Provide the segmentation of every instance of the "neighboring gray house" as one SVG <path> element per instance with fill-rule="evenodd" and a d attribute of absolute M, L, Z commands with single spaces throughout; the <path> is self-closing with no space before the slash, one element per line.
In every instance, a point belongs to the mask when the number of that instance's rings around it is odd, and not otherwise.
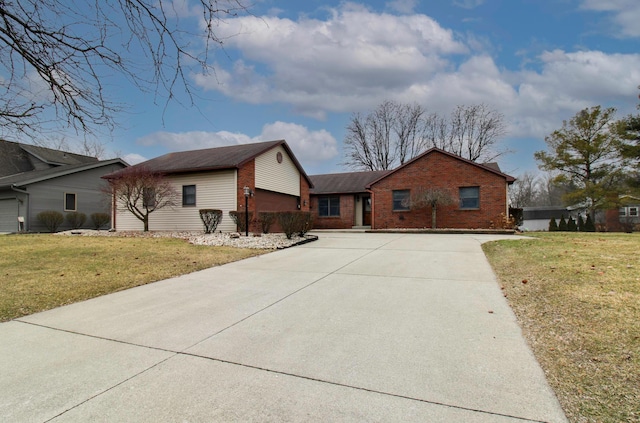
<path fill-rule="evenodd" d="M 46 148 L 0 140 L 0 232 L 13 232 L 21 230 L 35 232 L 47 230 L 38 222 L 36 217 L 39 212 L 46 210 L 55 210 L 63 213 L 73 211 L 83 212 L 88 216 L 85 226 L 91 227 L 90 214 L 97 212 L 110 213 L 109 202 L 100 191 L 105 182 L 100 177 L 128 166 L 122 159 L 100 161 L 95 158 Z M 66 222 L 60 228 L 65 229 Z"/>
<path fill-rule="evenodd" d="M 572 209 L 561 206 L 541 206 L 537 207 L 523 207 L 523 221 L 519 229 L 523 231 L 548 231 L 550 221 L 553 217 L 558 222 L 562 216 L 567 220 L 570 216 L 576 219 L 582 210 L 580 209 Z"/>

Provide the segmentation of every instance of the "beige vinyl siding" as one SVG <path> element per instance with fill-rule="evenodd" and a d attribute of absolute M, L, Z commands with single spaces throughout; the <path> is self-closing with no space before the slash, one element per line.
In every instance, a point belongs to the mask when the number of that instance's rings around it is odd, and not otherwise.
<path fill-rule="evenodd" d="M 262 154 L 255 159 L 255 184 L 256 188 L 287 194 L 295 196 L 300 196 L 300 173 L 290 157 L 281 145 Z M 282 162 L 278 164 L 277 157 L 278 152 L 282 154 Z"/>
<path fill-rule="evenodd" d="M 235 231 L 236 227 L 229 215 L 229 211 L 236 210 L 237 206 L 235 182 L 237 177 L 235 169 L 215 172 L 171 176 L 169 177 L 177 193 L 176 204 L 173 208 L 163 208 L 150 214 L 149 230 L 154 231 L 204 231 L 204 227 L 199 215 L 199 209 L 208 208 L 223 210 L 223 218 L 215 231 L 231 232 Z M 131 230 L 137 231 L 143 229 L 143 223 L 127 211 L 118 209 L 116 224 L 118 231 Z M 182 185 L 196 185 L 196 206 L 182 206 Z"/>

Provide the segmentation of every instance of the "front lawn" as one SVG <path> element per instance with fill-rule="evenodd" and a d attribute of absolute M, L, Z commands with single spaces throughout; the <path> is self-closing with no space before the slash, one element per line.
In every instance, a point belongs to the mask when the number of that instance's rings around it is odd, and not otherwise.
<path fill-rule="evenodd" d="M 0 235 L 0 322 L 41 311 L 183 274 L 265 253 L 270 250 L 243 249 L 227 247 L 195 246 L 184 240 L 167 238 L 141 238 L 56 236 L 48 235 Z"/>
<path fill-rule="evenodd" d="M 524 334 L 548 378 L 571 422 L 640 422 L 640 234 L 568 233 L 535 233 L 532 240 L 500 241 L 483 245 L 484 249 L 499 279 L 505 294 L 523 329 Z"/>

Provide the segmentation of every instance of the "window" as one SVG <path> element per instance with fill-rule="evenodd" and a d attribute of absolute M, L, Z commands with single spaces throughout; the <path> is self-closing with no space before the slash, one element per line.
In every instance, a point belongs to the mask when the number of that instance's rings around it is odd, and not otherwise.
<path fill-rule="evenodd" d="M 182 187 L 182 205 L 185 206 L 195 206 L 196 204 L 196 185 L 185 185 L 183 186 Z"/>
<path fill-rule="evenodd" d="M 463 187 L 459 189 L 460 201 L 460 209 L 479 209 L 479 187 Z"/>
<path fill-rule="evenodd" d="M 405 211 L 410 210 L 410 190 L 393 190 L 393 211 Z"/>
<path fill-rule="evenodd" d="M 638 212 L 638 207 L 629 207 L 628 210 L 628 215 L 633 217 L 637 217 L 639 215 Z"/>
<path fill-rule="evenodd" d="M 320 217 L 340 217 L 340 196 L 323 196 L 319 198 L 319 208 L 318 212 Z"/>
<path fill-rule="evenodd" d="M 619 210 L 619 216 L 621 217 L 625 217 L 626 215 L 626 209 L 625 207 L 621 207 Z"/>
<path fill-rule="evenodd" d="M 156 194 L 154 188 L 143 188 L 143 207 L 148 208 L 154 208 L 156 203 L 156 197 L 155 199 Z"/>
<path fill-rule="evenodd" d="M 65 193 L 64 202 L 64 211 L 77 211 L 76 195 L 75 193 Z"/>

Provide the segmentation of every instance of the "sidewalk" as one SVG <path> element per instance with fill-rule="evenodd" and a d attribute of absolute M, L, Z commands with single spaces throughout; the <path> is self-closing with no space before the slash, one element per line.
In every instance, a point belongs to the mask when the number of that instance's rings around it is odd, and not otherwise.
<path fill-rule="evenodd" d="M 528 347 L 481 250 L 480 243 L 504 236 L 335 233 L 321 233 L 319 241 L 137 288 L 0 324 L 0 415 L 5 421 L 24 422 L 133 421 L 137 422 L 294 421 L 566 422 L 564 415 Z"/>

